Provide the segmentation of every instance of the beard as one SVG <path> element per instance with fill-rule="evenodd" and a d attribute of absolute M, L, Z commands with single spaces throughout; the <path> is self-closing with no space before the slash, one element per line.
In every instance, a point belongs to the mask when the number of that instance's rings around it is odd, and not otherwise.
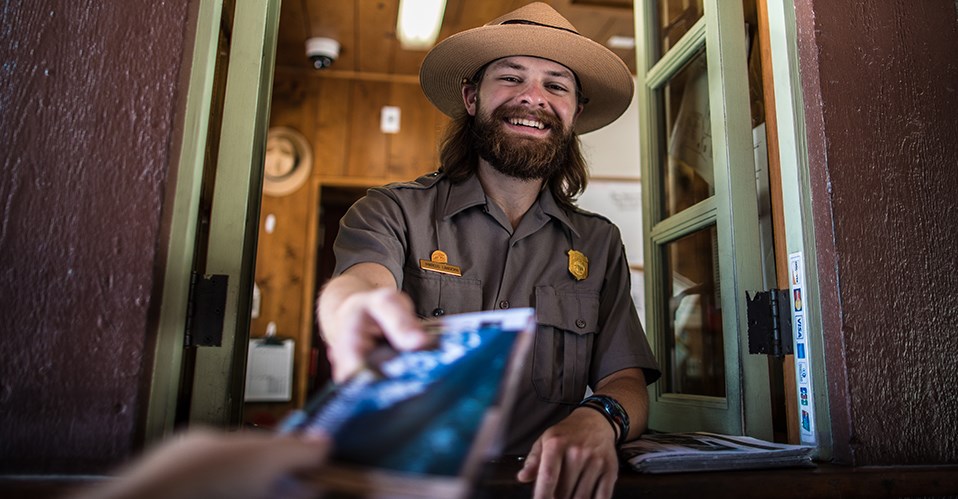
<path fill-rule="evenodd" d="M 503 123 L 512 116 L 529 116 L 530 110 L 514 107 L 500 106 L 489 115 L 480 111 L 476 114 L 474 128 L 474 146 L 480 157 L 488 162 L 499 172 L 517 179 L 529 181 L 549 178 L 555 173 L 564 167 L 569 157 L 574 136 L 571 127 L 566 129 L 560 119 L 541 110 L 533 110 L 534 119 L 542 123 L 552 132 L 545 138 L 526 137 L 513 134 L 506 131 Z"/>

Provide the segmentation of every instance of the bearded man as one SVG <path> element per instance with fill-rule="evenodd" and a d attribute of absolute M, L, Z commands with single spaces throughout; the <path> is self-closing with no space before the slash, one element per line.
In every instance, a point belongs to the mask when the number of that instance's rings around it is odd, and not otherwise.
<path fill-rule="evenodd" d="M 576 208 L 573 200 L 586 186 L 587 172 L 576 135 L 606 126 L 627 108 L 633 92 L 632 77 L 624 63 L 606 48 L 578 34 L 573 25 L 546 4 L 534 3 L 440 42 L 425 58 L 419 78 L 429 101 L 454 119 L 441 145 L 441 169 L 414 181 L 372 189 L 345 214 L 335 246 L 337 275 L 325 286 L 318 303 L 318 317 L 326 338 L 334 379 L 343 380 L 362 365 L 364 357 L 382 340 L 401 350 L 417 349 L 429 343 L 419 318 L 484 310 L 534 306 L 537 324 L 533 350 L 521 369 L 520 394 L 508 423 L 506 453 L 526 456 L 518 480 L 535 483 L 535 497 L 611 497 L 618 472 L 617 445 L 640 435 L 646 426 L 648 405 L 647 385 L 660 375 L 631 300 L 629 271 L 618 229 L 605 218 Z M 451 274 L 438 272 L 420 262 L 440 261 L 458 270 Z"/>

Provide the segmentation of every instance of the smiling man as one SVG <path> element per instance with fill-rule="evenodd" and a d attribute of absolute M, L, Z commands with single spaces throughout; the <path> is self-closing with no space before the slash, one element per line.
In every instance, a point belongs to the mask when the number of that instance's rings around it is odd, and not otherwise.
<path fill-rule="evenodd" d="M 630 103 L 634 84 L 627 68 L 610 50 L 578 34 L 573 26 L 548 5 L 535 2 L 477 28 L 448 37 L 426 55 L 419 78 L 429 100 L 453 119 L 441 144 L 441 169 L 414 181 L 372 189 L 345 214 L 336 243 L 336 273 L 319 298 L 318 313 L 336 380 L 343 380 L 362 365 L 364 357 L 383 340 L 402 350 L 422 347 L 429 342 L 419 319 L 438 315 L 517 307 L 535 307 L 538 326 L 532 352 L 523 366 L 518 401 L 508 421 L 506 452 L 527 457 L 517 479 L 535 482 L 535 497 L 610 497 L 618 474 L 617 445 L 640 434 L 646 428 L 648 401 L 646 386 L 660 375 L 631 300 L 629 271 L 618 229 L 604 217 L 580 210 L 573 202 L 586 185 L 587 167 L 580 152 L 577 134 L 599 129 L 617 118 Z"/>

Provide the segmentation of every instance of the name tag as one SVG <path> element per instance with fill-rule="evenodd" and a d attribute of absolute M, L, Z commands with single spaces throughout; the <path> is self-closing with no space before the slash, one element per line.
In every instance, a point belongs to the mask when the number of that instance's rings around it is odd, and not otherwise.
<path fill-rule="evenodd" d="M 446 263 L 432 261 L 428 260 L 420 259 L 420 268 L 424 270 L 461 277 L 461 268 L 457 266 Z"/>
<path fill-rule="evenodd" d="M 419 259 L 421 269 L 454 276 L 461 277 L 461 268 L 454 265 L 448 264 L 448 258 L 445 252 L 437 249 L 431 255 L 431 260 Z"/>

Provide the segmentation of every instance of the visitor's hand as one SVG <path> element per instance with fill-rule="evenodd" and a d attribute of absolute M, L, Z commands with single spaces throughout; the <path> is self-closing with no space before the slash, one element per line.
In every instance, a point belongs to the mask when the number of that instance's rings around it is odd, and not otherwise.
<path fill-rule="evenodd" d="M 547 498 L 608 498 L 612 496 L 619 469 L 615 438 L 615 430 L 601 414 L 589 408 L 577 408 L 566 418 L 544 432 L 534 444 L 517 476 L 520 482 L 535 482 L 534 497 L 538 499 Z"/>
<path fill-rule="evenodd" d="M 231 433 L 215 433 L 208 431 L 194 431 L 173 438 L 147 454 L 115 479 L 84 492 L 80 497 L 84 499 L 156 499 L 167 498 L 188 499 L 226 498 L 235 499 L 253 499 L 275 497 L 313 497 L 317 493 L 295 479 L 296 473 L 319 469 L 324 461 L 330 444 L 325 438 L 316 436 L 282 437 L 266 433 L 239 432 Z"/>

